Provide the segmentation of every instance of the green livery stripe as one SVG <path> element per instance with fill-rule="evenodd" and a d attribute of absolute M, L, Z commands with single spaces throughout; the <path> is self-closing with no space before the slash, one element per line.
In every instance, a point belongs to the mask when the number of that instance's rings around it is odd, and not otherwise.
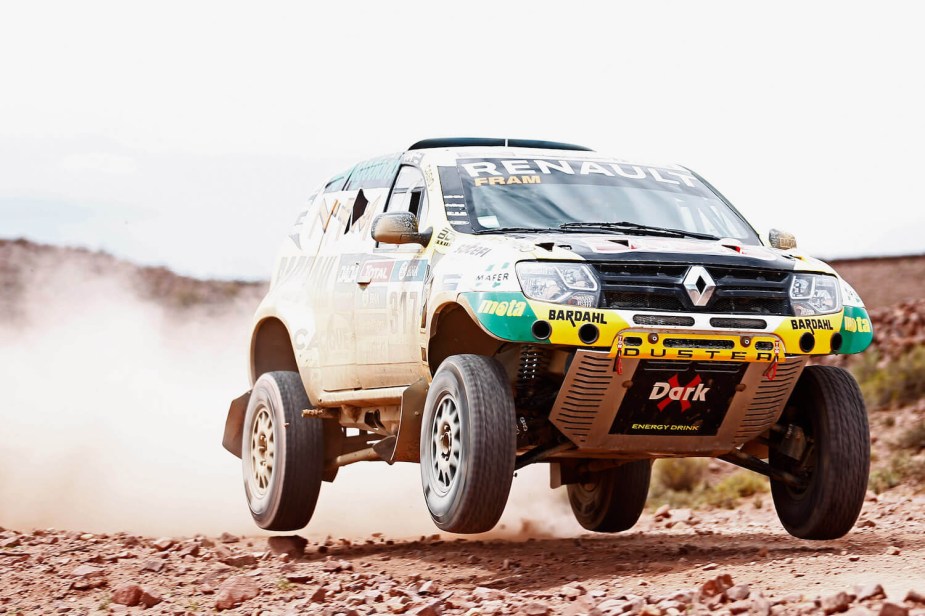
<path fill-rule="evenodd" d="M 849 354 L 860 353 L 872 343 L 873 333 L 869 313 L 863 308 L 852 306 L 844 306 L 844 317 L 841 332 L 843 343 L 839 352 L 843 354 Z"/>
<path fill-rule="evenodd" d="M 539 343 L 532 335 L 531 328 L 537 318 L 529 303 L 523 294 L 518 292 L 466 292 L 461 294 L 463 300 L 467 302 L 483 327 L 492 334 L 500 338 L 513 341 L 521 341 Z"/>

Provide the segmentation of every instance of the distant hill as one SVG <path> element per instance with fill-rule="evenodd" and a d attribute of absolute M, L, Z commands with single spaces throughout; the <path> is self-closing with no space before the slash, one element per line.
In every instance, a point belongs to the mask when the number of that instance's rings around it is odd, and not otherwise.
<path fill-rule="evenodd" d="M 253 282 L 197 279 L 176 274 L 163 267 L 140 266 L 116 258 L 108 254 L 84 249 L 38 244 L 24 239 L 0 241 L 0 319 L 15 319 L 21 308 L 21 300 L 30 284 L 41 284 L 45 273 L 66 268 L 81 276 L 95 275 L 119 278 L 141 298 L 175 311 L 198 309 L 221 311 L 235 310 L 248 312 L 256 308 L 266 291 L 267 282 Z M 857 290 L 871 311 L 875 332 L 874 346 L 887 356 L 895 356 L 915 345 L 925 345 L 925 255 L 833 260 L 829 263 Z"/>
<path fill-rule="evenodd" d="M 169 309 L 182 310 L 196 307 L 223 310 L 232 302 L 242 301 L 256 307 L 266 291 L 267 283 L 219 280 L 204 280 L 179 275 L 163 267 L 140 266 L 121 260 L 106 253 L 77 248 L 38 244 L 24 239 L 8 240 L 0 239 L 0 318 L 15 317 L 20 308 L 20 304 L 30 285 L 42 280 L 50 272 L 66 270 L 80 276 L 120 277 L 142 299 L 158 303 Z"/>

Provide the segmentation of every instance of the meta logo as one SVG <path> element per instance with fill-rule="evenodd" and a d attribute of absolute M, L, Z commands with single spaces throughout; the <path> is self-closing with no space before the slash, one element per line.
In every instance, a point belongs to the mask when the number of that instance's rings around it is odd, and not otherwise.
<path fill-rule="evenodd" d="M 676 401 L 681 404 L 681 412 L 688 410 L 693 402 L 705 402 L 705 396 L 711 389 L 704 386 L 698 374 L 686 385 L 680 385 L 678 375 L 674 375 L 666 382 L 655 382 L 649 396 L 649 400 L 662 400 L 657 404 L 659 411 L 663 411 L 669 404 Z"/>

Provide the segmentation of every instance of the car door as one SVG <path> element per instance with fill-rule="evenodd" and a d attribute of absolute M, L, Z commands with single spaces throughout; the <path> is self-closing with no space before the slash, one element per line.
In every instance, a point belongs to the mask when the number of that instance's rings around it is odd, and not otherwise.
<path fill-rule="evenodd" d="M 357 357 L 361 385 L 364 389 L 408 385 L 419 379 L 421 362 L 420 351 L 420 319 L 423 297 L 423 288 L 429 264 L 424 255 L 425 247 L 418 244 L 391 245 L 378 243 L 368 236 L 370 255 L 361 265 L 356 279 Z M 390 193 L 385 208 L 387 212 L 410 211 L 418 216 L 421 228 L 426 228 L 429 211 L 429 202 L 424 176 L 419 168 L 409 165 L 402 165 Z"/>

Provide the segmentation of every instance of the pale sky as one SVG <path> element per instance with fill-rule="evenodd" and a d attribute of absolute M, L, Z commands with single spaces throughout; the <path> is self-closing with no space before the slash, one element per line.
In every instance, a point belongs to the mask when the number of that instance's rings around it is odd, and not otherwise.
<path fill-rule="evenodd" d="M 684 164 L 707 178 L 764 234 L 773 226 L 795 232 L 801 247 L 820 257 L 925 253 L 925 201 L 918 185 L 925 167 L 925 46 L 918 3 L 779 2 L 763 6 L 742 2 L 489 2 L 339 3 L 127 2 L 11 2 L 0 4 L 0 235 L 102 249 L 137 262 L 162 265 L 200 276 L 267 278 L 276 250 L 308 194 L 324 177 L 364 158 L 401 150 L 421 138 L 441 136 L 521 137 L 577 142 L 609 155 Z"/>

